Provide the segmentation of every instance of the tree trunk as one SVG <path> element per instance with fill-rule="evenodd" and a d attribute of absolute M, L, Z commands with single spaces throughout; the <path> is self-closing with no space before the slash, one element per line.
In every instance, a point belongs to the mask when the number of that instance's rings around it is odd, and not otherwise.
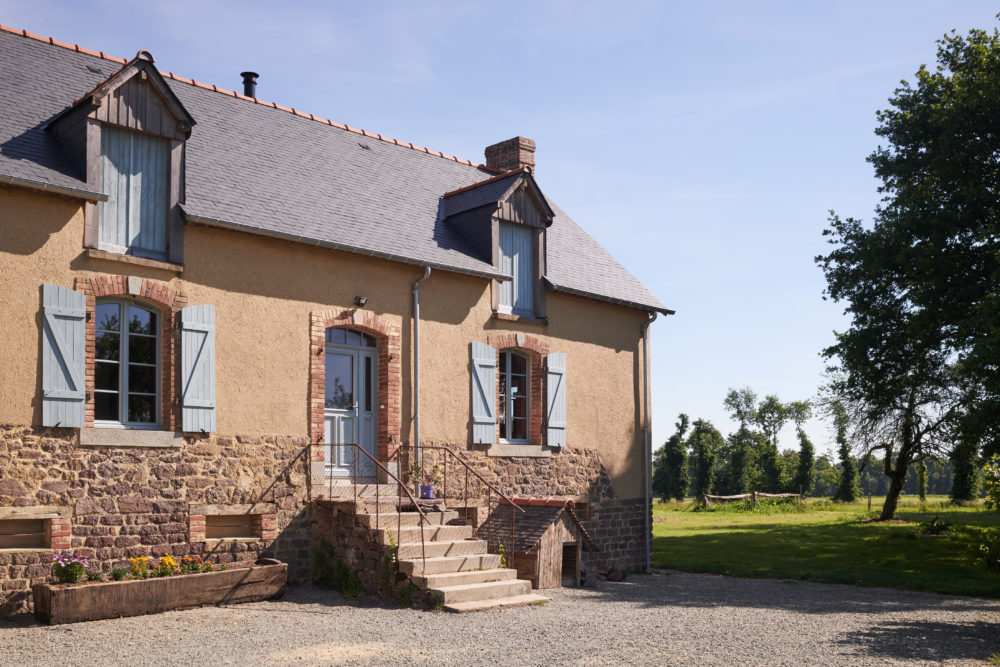
<path fill-rule="evenodd" d="M 898 504 L 898 500 L 903 490 L 906 474 L 906 465 L 900 466 L 898 459 L 896 468 L 890 478 L 890 484 L 880 517 L 880 521 L 884 521 L 893 519 Z M 902 467 L 902 473 L 900 474 L 900 467 Z"/>

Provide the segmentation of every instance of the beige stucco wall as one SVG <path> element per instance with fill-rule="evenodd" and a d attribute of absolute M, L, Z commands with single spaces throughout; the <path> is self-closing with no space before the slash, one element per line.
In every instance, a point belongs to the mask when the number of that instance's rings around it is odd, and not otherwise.
<path fill-rule="evenodd" d="M 157 269 L 88 258 L 83 249 L 83 212 L 77 201 L 0 187 L 0 276 L 5 282 L 0 352 L 0 423 L 26 424 L 39 422 L 40 285 L 46 282 L 72 288 L 74 277 L 113 273 L 158 279 L 187 294 L 189 304 L 216 304 L 217 429 L 220 433 L 306 435 L 308 427 L 309 312 L 350 305 L 357 294 L 369 297 L 367 309 L 399 326 L 401 332 L 402 404 L 401 439 L 411 440 L 412 284 L 423 271 L 418 267 L 195 225 L 185 227 L 185 265 L 181 276 Z M 489 281 L 437 270 L 421 287 L 421 440 L 463 444 L 467 442 L 470 414 L 469 341 L 486 341 L 489 332 L 520 331 L 544 340 L 550 351 L 567 354 L 567 390 L 568 446 L 599 450 L 619 497 L 642 496 L 641 369 L 641 328 L 645 313 L 555 292 L 548 295 L 549 326 L 505 323 L 491 318 Z"/>

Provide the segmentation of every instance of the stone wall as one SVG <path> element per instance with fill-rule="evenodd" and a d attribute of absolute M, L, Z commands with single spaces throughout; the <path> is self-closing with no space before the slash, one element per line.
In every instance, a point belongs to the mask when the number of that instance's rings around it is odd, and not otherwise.
<path fill-rule="evenodd" d="M 143 555 L 199 555 L 213 562 L 252 561 L 262 554 L 288 562 L 290 582 L 308 581 L 311 561 L 308 513 L 308 444 L 305 438 L 224 436 L 185 437 L 182 448 L 113 448 L 80 446 L 76 430 L 2 425 L 0 429 L 0 507 L 52 506 L 71 509 L 69 550 L 86 555 L 104 572 L 128 565 L 128 558 Z M 190 504 L 243 504 L 274 503 L 277 538 L 268 540 L 190 542 L 188 521 Z M 0 615 L 29 608 L 31 584 L 49 576 L 51 551 L 0 550 Z"/>
<path fill-rule="evenodd" d="M 600 550 L 592 555 L 584 551 L 584 560 L 599 567 L 617 566 L 629 569 L 645 568 L 645 523 L 643 511 L 644 498 L 625 499 L 616 497 L 607 471 L 598 452 L 593 450 L 567 448 L 552 452 L 550 457 L 529 458 L 491 457 L 482 452 L 469 450 L 461 445 L 447 445 L 450 449 L 459 455 L 488 482 L 507 495 L 542 497 L 552 496 L 569 497 L 578 502 L 580 519 Z M 464 467 L 448 455 L 447 497 L 458 498 L 463 494 L 465 482 Z M 430 444 L 423 449 L 424 468 L 429 469 L 437 462 L 443 468 L 444 453 Z M 470 474 L 470 497 L 481 492 L 484 500 L 486 491 Z"/>
<path fill-rule="evenodd" d="M 315 500 L 312 507 L 312 533 L 315 563 L 314 580 L 320 586 L 338 589 L 349 594 L 360 591 L 404 604 L 415 602 L 431 607 L 435 602 L 431 595 L 412 586 L 409 577 L 397 571 L 390 548 L 379 543 L 377 532 L 357 521 L 353 501 Z M 353 585 L 357 590 L 351 591 Z"/>

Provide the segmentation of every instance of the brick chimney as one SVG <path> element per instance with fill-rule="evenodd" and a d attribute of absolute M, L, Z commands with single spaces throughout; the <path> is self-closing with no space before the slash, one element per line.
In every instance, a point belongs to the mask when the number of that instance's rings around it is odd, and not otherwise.
<path fill-rule="evenodd" d="M 492 168 L 505 171 L 513 170 L 522 167 L 529 167 L 534 174 L 535 166 L 534 154 L 536 146 L 534 141 L 525 137 L 518 136 L 489 146 L 485 150 L 486 166 Z"/>

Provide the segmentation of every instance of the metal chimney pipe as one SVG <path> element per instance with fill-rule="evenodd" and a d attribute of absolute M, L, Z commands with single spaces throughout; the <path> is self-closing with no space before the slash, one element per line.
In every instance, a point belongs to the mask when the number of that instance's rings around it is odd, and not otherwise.
<path fill-rule="evenodd" d="M 243 76 L 244 94 L 246 96 L 255 98 L 256 81 L 259 76 L 258 72 L 246 71 L 241 73 L 242 78 Z"/>

